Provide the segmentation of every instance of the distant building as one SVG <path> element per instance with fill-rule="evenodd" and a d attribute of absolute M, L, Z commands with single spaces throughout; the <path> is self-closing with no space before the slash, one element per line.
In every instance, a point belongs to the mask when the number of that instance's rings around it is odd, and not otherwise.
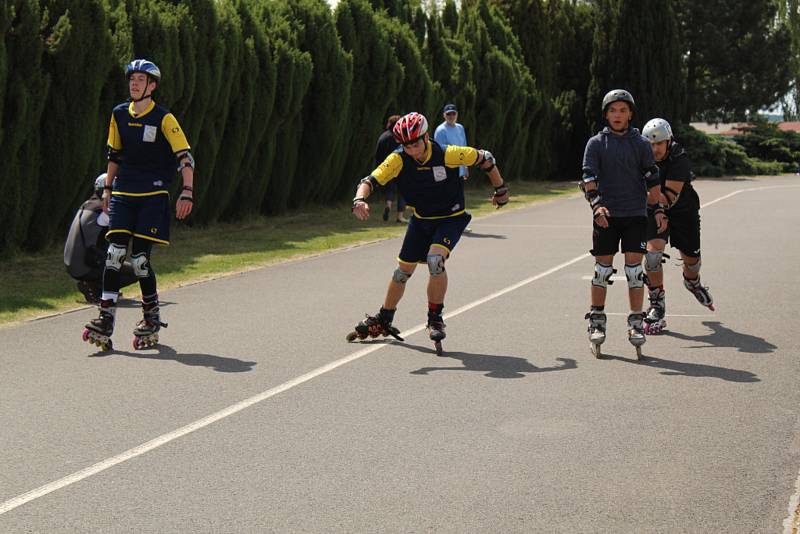
<path fill-rule="evenodd" d="M 752 125 L 744 122 L 732 123 L 716 123 L 694 122 L 689 124 L 694 128 L 708 135 L 716 135 L 727 138 L 731 138 L 742 133 L 742 129 Z M 788 131 L 800 133 L 800 121 L 788 121 L 786 122 L 778 122 L 777 127 L 782 131 Z"/>

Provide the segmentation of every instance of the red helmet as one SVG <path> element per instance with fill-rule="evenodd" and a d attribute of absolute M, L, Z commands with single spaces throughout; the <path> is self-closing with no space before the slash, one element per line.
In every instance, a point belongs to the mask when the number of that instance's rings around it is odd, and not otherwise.
<path fill-rule="evenodd" d="M 401 144 L 407 144 L 415 141 L 424 136 L 428 130 L 428 123 L 425 117 L 421 113 L 413 112 L 402 116 L 395 124 L 393 128 L 393 135 L 395 140 Z"/>

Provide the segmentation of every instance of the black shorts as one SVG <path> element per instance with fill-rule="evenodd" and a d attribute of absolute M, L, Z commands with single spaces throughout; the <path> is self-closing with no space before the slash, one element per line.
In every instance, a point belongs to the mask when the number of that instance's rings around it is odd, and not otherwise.
<path fill-rule="evenodd" d="M 169 244 L 170 224 L 170 211 L 169 194 L 160 194 L 145 196 L 135 196 L 112 194 L 109 205 L 109 215 L 110 223 L 106 238 L 116 233 L 123 233 L 161 244 Z"/>
<path fill-rule="evenodd" d="M 658 233 L 654 213 L 648 213 L 648 221 L 647 236 L 648 240 L 655 239 L 662 239 L 669 242 L 671 246 L 677 249 L 684 255 L 688 257 L 700 257 L 700 216 L 698 211 L 692 210 L 681 210 L 679 211 L 671 210 L 667 213 L 668 219 L 668 229 L 662 233 Z"/>
<path fill-rule="evenodd" d="M 456 216 L 436 219 L 422 219 L 411 215 L 406 234 L 398 258 L 399 262 L 415 264 L 427 262 L 427 256 L 431 245 L 439 245 L 452 252 L 471 219 L 471 215 L 466 212 Z"/>
<path fill-rule="evenodd" d="M 608 217 L 609 225 L 606 229 L 593 222 L 593 247 L 589 252 L 594 256 L 601 256 L 612 255 L 620 251 L 619 243 L 623 252 L 646 253 L 647 218 L 643 216 L 633 216 L 629 217 Z"/>

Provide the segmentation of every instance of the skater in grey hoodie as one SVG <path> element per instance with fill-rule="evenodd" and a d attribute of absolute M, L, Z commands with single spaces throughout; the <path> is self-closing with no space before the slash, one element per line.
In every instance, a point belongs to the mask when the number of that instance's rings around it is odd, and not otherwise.
<path fill-rule="evenodd" d="M 603 117 L 607 125 L 602 131 L 588 140 L 584 152 L 581 187 L 593 213 L 593 247 L 590 252 L 595 258 L 594 275 L 591 282 L 591 308 L 586 317 L 589 321 L 589 337 L 593 354 L 599 358 L 601 354 L 600 346 L 605 341 L 606 325 L 605 303 L 607 287 L 615 270 L 613 266 L 614 255 L 621 250 L 625 259 L 624 271 L 627 279 L 630 310 L 628 318 L 628 339 L 636 349 L 637 357 L 641 357 L 641 346 L 646 342 L 643 325 L 644 274 L 641 261 L 646 250 L 647 214 L 648 197 L 656 204 L 658 198 L 659 174 L 649 143 L 631 123 L 635 110 L 635 101 L 627 90 L 615 89 L 606 94 L 602 102 Z M 657 224 L 666 227 L 666 220 L 662 209 L 656 214 Z"/>

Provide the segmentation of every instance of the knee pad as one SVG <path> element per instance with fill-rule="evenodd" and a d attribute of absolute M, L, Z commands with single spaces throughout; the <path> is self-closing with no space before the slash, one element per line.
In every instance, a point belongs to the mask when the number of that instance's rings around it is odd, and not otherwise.
<path fill-rule="evenodd" d="M 699 256 L 696 263 L 694 264 L 687 264 L 684 259 L 684 264 L 688 270 L 694 273 L 696 273 L 700 271 L 701 265 L 701 259 Z"/>
<path fill-rule="evenodd" d="M 427 257 L 427 261 L 429 269 L 430 274 L 433 276 L 437 276 L 442 274 L 445 270 L 444 264 L 445 260 L 444 256 L 440 254 L 429 254 Z"/>
<path fill-rule="evenodd" d="M 121 267 L 127 252 L 127 248 L 113 243 L 108 246 L 106 261 L 105 264 L 107 268 L 117 271 L 119 271 Z"/>
<path fill-rule="evenodd" d="M 633 289 L 638 288 L 642 288 L 644 285 L 644 271 L 641 264 L 625 264 L 624 268 L 629 288 Z"/>
<path fill-rule="evenodd" d="M 405 284 L 410 277 L 411 277 L 411 273 L 407 273 L 398 268 L 394 272 L 392 278 L 393 281 L 398 283 Z"/>
<path fill-rule="evenodd" d="M 596 262 L 594 269 L 594 276 L 591 282 L 593 286 L 605 288 L 610 284 L 612 284 L 611 278 L 613 274 L 617 272 L 611 265 L 607 265 Z"/>
<path fill-rule="evenodd" d="M 134 273 L 137 278 L 146 278 L 150 275 L 150 270 L 148 258 L 147 254 L 142 252 L 131 256 L 131 263 Z"/>
<path fill-rule="evenodd" d="M 662 271 L 662 263 L 663 251 L 649 251 L 645 253 L 645 268 L 647 272 L 658 272 Z"/>

